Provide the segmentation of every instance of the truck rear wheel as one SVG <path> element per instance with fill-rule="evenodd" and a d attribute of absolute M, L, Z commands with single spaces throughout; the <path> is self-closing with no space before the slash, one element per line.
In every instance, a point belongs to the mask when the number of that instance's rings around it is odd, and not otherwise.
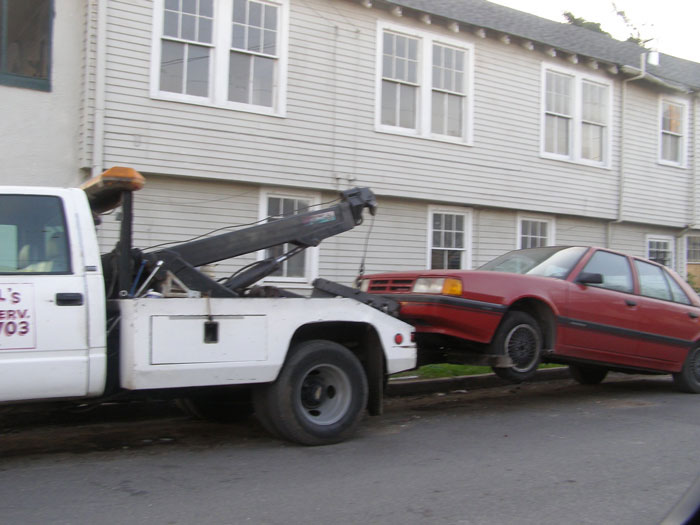
<path fill-rule="evenodd" d="M 356 356 L 342 345 L 326 340 L 311 340 L 299 344 L 293 348 L 287 361 L 275 382 L 258 387 L 252 395 L 256 415 L 266 429 L 275 435 L 305 445 L 322 445 L 340 442 L 350 436 L 356 428 L 367 405 L 368 393 L 367 381 L 363 367 Z"/>

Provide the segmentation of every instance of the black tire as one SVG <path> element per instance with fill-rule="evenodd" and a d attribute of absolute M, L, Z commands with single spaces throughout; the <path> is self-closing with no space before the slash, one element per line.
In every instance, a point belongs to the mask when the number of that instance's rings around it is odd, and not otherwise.
<path fill-rule="evenodd" d="M 673 374 L 674 385 L 677 390 L 688 393 L 700 393 L 700 347 L 695 347 L 689 351 L 682 368 L 680 372 Z"/>
<path fill-rule="evenodd" d="M 498 328 L 491 344 L 492 353 L 509 356 L 514 363 L 513 367 L 493 367 L 494 373 L 500 377 L 514 383 L 520 383 L 533 377 L 541 361 L 542 341 L 541 329 L 533 317 L 526 313 L 514 311 L 507 314 Z"/>
<path fill-rule="evenodd" d="M 325 445 L 339 442 L 349 437 L 355 430 L 367 405 L 368 387 L 364 369 L 356 356 L 342 345 L 326 340 L 313 340 L 301 343 L 293 348 L 276 381 L 256 388 L 253 393 L 254 412 L 263 426 L 274 435 L 305 445 Z"/>
<path fill-rule="evenodd" d="M 176 404 L 181 410 L 194 419 L 199 419 L 222 423 L 233 423 L 245 420 L 253 414 L 253 407 L 250 389 L 223 390 L 196 392 L 189 396 L 176 399 Z"/>
<path fill-rule="evenodd" d="M 589 385 L 593 385 L 601 383 L 604 380 L 608 373 L 608 369 L 599 366 L 589 365 L 568 364 L 569 371 L 573 379 L 580 384 Z"/>

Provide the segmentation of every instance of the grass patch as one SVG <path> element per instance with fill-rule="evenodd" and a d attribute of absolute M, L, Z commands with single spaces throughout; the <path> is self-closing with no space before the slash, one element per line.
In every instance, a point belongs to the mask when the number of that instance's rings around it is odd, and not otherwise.
<path fill-rule="evenodd" d="M 463 365 L 454 364 L 439 363 L 437 364 L 430 364 L 422 366 L 417 369 L 399 373 L 392 376 L 392 378 L 413 377 L 417 377 L 421 379 L 429 379 L 475 375 L 490 373 L 492 368 L 485 366 Z M 564 366 L 557 364 L 543 364 L 538 368 L 554 368 Z"/>

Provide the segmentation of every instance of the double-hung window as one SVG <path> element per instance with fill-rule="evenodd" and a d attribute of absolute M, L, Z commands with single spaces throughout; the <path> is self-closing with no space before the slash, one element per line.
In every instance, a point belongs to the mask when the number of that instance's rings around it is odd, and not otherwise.
<path fill-rule="evenodd" d="M 430 220 L 429 227 L 429 252 L 428 269 L 459 269 L 470 268 L 469 253 L 471 229 L 471 216 L 469 212 L 438 209 L 429 211 Z"/>
<path fill-rule="evenodd" d="M 681 166 L 685 163 L 685 123 L 686 107 L 684 103 L 677 101 L 662 99 L 661 104 L 660 156 L 660 162 L 666 164 Z"/>
<path fill-rule="evenodd" d="M 469 144 L 471 140 L 471 70 L 473 59 L 473 48 L 468 44 L 451 40 L 423 31 L 417 31 L 380 23 L 379 29 L 381 48 L 378 52 L 379 57 L 377 90 L 378 94 L 376 129 L 380 131 Z"/>
<path fill-rule="evenodd" d="M 547 157 L 605 166 L 609 165 L 609 151 L 611 112 L 611 84 L 603 79 L 590 78 L 578 72 L 545 66 L 543 78 L 543 109 L 542 154 Z"/>
<path fill-rule="evenodd" d="M 290 193 L 263 192 L 261 198 L 261 209 L 263 218 L 270 222 L 308 211 L 313 206 L 319 203 L 319 196 Z M 318 259 L 318 248 L 309 248 L 283 261 L 279 269 L 269 276 L 266 280 L 280 282 L 306 284 L 312 281 L 317 273 Z M 259 255 L 260 259 L 275 258 L 287 253 L 294 249 L 295 245 L 288 243 L 284 243 L 263 251 Z"/>
<path fill-rule="evenodd" d="M 695 235 L 691 236 L 686 236 L 686 262 L 692 264 L 700 264 L 700 236 Z"/>
<path fill-rule="evenodd" d="M 0 84 L 46 91 L 50 91 L 51 39 L 53 1 L 49 0 L 0 0 Z"/>
<path fill-rule="evenodd" d="M 153 68 L 152 77 L 152 97 L 271 114 L 282 114 L 284 110 L 284 91 L 286 72 L 286 20 L 287 0 L 156 0 L 155 7 Z"/>
<path fill-rule="evenodd" d="M 664 266 L 673 267 L 674 262 L 673 237 L 656 236 L 647 236 L 647 258 Z"/>
<path fill-rule="evenodd" d="M 534 248 L 538 247 L 549 246 L 554 243 L 554 221 L 551 219 L 525 218 L 519 218 L 518 225 L 518 248 Z"/>

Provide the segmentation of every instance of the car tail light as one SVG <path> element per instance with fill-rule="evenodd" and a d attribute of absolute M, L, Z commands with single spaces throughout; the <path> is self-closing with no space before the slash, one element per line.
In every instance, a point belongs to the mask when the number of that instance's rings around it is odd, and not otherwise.
<path fill-rule="evenodd" d="M 402 344 L 404 339 L 402 334 L 401 333 L 397 333 L 394 338 L 395 342 L 397 345 L 401 345 Z"/>
<path fill-rule="evenodd" d="M 454 278 L 443 278 L 423 277 L 417 279 L 413 287 L 413 293 L 432 294 L 454 295 L 459 296 L 462 294 L 462 285 L 461 280 Z"/>

